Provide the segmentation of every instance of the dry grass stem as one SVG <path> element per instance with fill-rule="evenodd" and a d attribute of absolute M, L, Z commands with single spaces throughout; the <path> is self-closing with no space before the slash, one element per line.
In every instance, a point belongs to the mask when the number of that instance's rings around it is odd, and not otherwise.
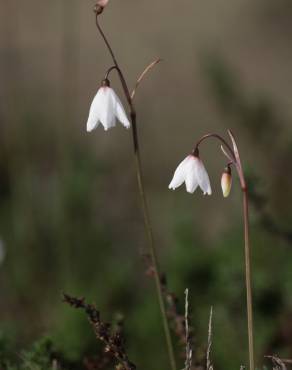
<path fill-rule="evenodd" d="M 208 343 L 206 357 L 206 369 L 209 370 L 213 370 L 213 364 L 212 366 L 210 355 L 211 355 L 212 339 L 212 329 L 213 311 L 213 307 L 211 307 L 210 312 L 209 320 L 208 333 Z"/>
<path fill-rule="evenodd" d="M 192 343 L 191 336 L 189 328 L 189 301 L 188 299 L 189 291 L 187 288 L 185 291 L 185 330 L 186 350 L 186 355 L 185 366 L 185 370 L 191 370 L 192 366 L 192 353 L 193 355 L 192 347 Z"/>
<path fill-rule="evenodd" d="M 286 364 L 292 364 L 292 360 L 288 359 L 281 359 L 277 356 L 273 355 L 267 355 L 266 358 L 271 359 L 271 360 L 273 363 L 273 370 L 287 370 Z"/>
<path fill-rule="evenodd" d="M 160 58 L 158 58 L 148 65 L 139 77 L 131 94 L 131 99 L 133 100 L 136 94 L 137 89 L 144 78 L 145 78 L 149 71 L 159 63 L 162 61 Z"/>

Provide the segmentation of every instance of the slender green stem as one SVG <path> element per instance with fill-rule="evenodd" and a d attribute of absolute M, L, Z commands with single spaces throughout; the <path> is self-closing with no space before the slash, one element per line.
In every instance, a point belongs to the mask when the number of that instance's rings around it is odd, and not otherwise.
<path fill-rule="evenodd" d="M 248 332 L 249 354 L 249 362 L 250 370 L 254 370 L 254 346 L 253 325 L 252 295 L 251 274 L 251 265 L 250 261 L 251 259 L 250 253 L 249 232 L 249 217 L 248 198 L 248 194 L 246 186 L 243 190 L 243 206 L 244 228 L 245 250 L 245 265 L 246 287 L 247 310 Z"/>
<path fill-rule="evenodd" d="M 125 96 L 129 105 L 132 127 L 132 134 L 136 169 L 137 175 L 138 186 L 142 209 L 145 228 L 148 239 L 148 246 L 152 264 L 154 269 L 155 282 L 159 305 L 161 313 L 166 341 L 171 369 L 176 370 L 176 364 L 173 346 L 166 310 L 165 301 L 163 295 L 159 266 L 154 241 L 152 228 L 149 215 L 147 202 L 145 193 L 140 154 L 140 149 L 137 128 L 136 112 L 130 92 L 123 74 L 119 66 L 116 58 L 108 40 L 107 39 L 98 21 L 98 15 L 96 12 L 96 25 L 109 51 L 113 61 L 115 69 L 117 70 Z"/>

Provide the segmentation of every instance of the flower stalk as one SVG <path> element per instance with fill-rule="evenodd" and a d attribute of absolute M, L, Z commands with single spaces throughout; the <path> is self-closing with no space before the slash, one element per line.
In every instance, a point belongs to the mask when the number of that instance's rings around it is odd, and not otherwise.
<path fill-rule="evenodd" d="M 251 272 L 251 253 L 249 233 L 249 210 L 248 191 L 246 182 L 236 141 L 232 133 L 229 129 L 228 131 L 233 147 L 228 144 L 226 140 L 219 135 L 213 133 L 205 135 L 196 143 L 194 151 L 198 152 L 200 143 L 210 138 L 214 138 L 220 141 L 222 145 L 221 146 L 222 151 L 229 161 L 228 166 L 234 165 L 237 171 L 243 196 L 243 212 L 244 234 L 245 263 L 246 296 L 247 308 L 248 343 L 249 351 L 249 369 L 254 370 L 254 346 L 253 323 L 253 312 L 252 295 Z"/>
<path fill-rule="evenodd" d="M 136 112 L 133 100 L 138 86 L 146 74 L 153 66 L 157 64 L 160 60 L 155 61 L 147 67 L 137 81 L 136 86 L 131 94 L 123 73 L 119 66 L 119 65 L 112 48 L 100 25 L 98 17 L 102 12 L 98 3 L 94 9 L 96 17 L 96 26 L 112 58 L 114 65 L 108 71 L 107 76 L 112 70 L 116 70 L 118 74 L 123 90 L 125 96 L 129 107 L 131 123 L 136 172 L 139 192 L 145 228 L 148 240 L 148 246 L 154 271 L 155 282 L 158 300 L 162 318 L 168 353 L 171 369 L 176 370 L 176 363 L 170 330 L 166 311 L 166 307 L 164 299 L 158 260 L 154 240 L 149 214 L 144 185 L 141 160 L 140 155 L 140 149 L 138 136 Z"/>

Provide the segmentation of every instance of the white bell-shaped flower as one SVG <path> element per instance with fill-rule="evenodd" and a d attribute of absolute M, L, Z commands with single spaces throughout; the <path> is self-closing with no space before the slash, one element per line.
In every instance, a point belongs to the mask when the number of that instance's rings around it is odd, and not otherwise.
<path fill-rule="evenodd" d="M 212 195 L 209 177 L 207 172 L 202 161 L 197 155 L 192 154 L 188 156 L 180 163 L 175 172 L 172 180 L 169 185 L 169 189 L 173 189 L 174 190 L 180 186 L 185 182 L 187 192 L 193 193 L 199 185 L 204 194 Z"/>
<path fill-rule="evenodd" d="M 125 128 L 130 128 L 130 123 L 128 119 L 124 108 L 119 98 L 114 91 L 110 86 L 109 82 L 107 79 L 102 82 L 102 84 L 93 100 L 90 108 L 89 115 L 87 123 L 87 131 L 90 132 L 96 128 L 101 122 L 105 130 L 115 127 L 117 118 L 122 124 Z"/>

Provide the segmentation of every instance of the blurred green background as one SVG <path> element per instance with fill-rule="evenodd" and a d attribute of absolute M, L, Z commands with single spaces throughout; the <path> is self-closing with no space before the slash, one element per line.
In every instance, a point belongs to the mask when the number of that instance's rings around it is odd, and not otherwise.
<path fill-rule="evenodd" d="M 253 252 L 253 275 L 257 364 L 263 364 L 265 353 L 292 357 L 292 175 L 291 171 L 292 145 L 291 133 L 292 59 L 292 8 L 290 0 L 176 1 L 161 0 L 157 2 L 125 0 L 111 1 L 101 20 L 130 84 L 134 85 L 136 78 L 148 63 L 157 57 L 163 59 L 140 88 L 137 97 L 138 124 L 149 207 L 162 269 L 167 275 L 169 289 L 178 296 L 182 313 L 185 287 L 190 289 L 195 346 L 201 353 L 206 343 L 210 305 L 214 308 L 213 358 L 216 369 L 236 368 L 247 363 L 247 349 L 241 196 L 237 180 L 228 199 L 222 200 L 220 179 L 225 160 L 216 143 L 207 143 L 201 153 L 210 175 L 214 194 L 206 199 L 198 192 L 191 196 L 182 189 L 171 193 L 167 187 L 176 166 L 192 148 L 195 141 L 205 132 L 216 131 L 224 135 L 227 128 L 232 128 L 238 140 L 251 191 L 251 236 Z M 89 105 L 111 61 L 94 25 L 93 1 L 63 0 L 38 1 L 28 0 L 24 2 L 1 1 L 0 10 L 0 367 L 9 361 L 15 364 L 31 358 L 27 354 L 33 343 L 49 335 L 56 350 L 61 353 L 69 369 L 87 369 L 84 359 L 102 352 L 84 315 L 63 305 L 60 294 L 64 291 L 96 303 L 105 321 L 115 321 L 118 314 L 124 316 L 128 353 L 138 367 L 150 370 L 167 368 L 167 357 L 153 280 L 146 276 L 142 255 L 146 242 L 136 183 L 131 134 L 120 126 L 106 134 L 100 127 L 89 135 L 85 129 Z M 122 97 L 118 80 L 113 76 L 112 85 Z M 184 347 L 177 345 L 181 368 L 184 360 L 179 356 Z M 47 349 L 47 343 L 40 342 L 41 350 Z"/>

